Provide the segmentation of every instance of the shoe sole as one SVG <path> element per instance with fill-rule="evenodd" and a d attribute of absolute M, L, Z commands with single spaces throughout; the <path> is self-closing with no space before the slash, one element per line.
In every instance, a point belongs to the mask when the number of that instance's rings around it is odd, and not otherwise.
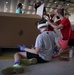
<path fill-rule="evenodd" d="M 29 59 L 29 64 L 33 64 L 37 63 L 37 59 L 35 58 L 31 58 L 33 59 Z"/>
<path fill-rule="evenodd" d="M 9 67 L 4 69 L 0 72 L 4 75 L 10 75 L 14 73 L 18 74 L 19 73 L 23 73 L 24 72 L 24 68 L 20 67 Z"/>
<path fill-rule="evenodd" d="M 30 59 L 23 59 L 21 60 L 21 64 L 28 65 L 36 64 L 37 63 L 37 59 L 36 58 L 32 58 Z"/>

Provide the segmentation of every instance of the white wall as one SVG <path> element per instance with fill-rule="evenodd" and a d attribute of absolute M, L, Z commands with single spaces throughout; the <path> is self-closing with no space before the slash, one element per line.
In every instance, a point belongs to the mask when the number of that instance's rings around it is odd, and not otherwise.
<path fill-rule="evenodd" d="M 72 29 L 74 32 L 74 14 L 70 14 L 72 15 L 69 17 L 70 22 L 71 20 Z"/>
<path fill-rule="evenodd" d="M 74 25 L 74 14 L 71 14 L 71 16 L 69 18 L 72 24 Z"/>

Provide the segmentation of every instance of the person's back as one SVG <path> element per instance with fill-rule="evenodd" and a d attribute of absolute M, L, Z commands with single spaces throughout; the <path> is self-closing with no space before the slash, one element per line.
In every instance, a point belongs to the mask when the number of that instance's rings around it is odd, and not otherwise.
<path fill-rule="evenodd" d="M 16 13 L 22 13 L 21 9 L 19 7 L 16 11 Z"/>
<path fill-rule="evenodd" d="M 16 13 L 22 13 L 22 4 L 20 3 L 18 3 L 16 11 Z"/>
<path fill-rule="evenodd" d="M 54 31 L 48 31 L 48 22 L 45 20 L 40 20 L 39 24 L 38 24 L 37 28 L 40 30 L 41 34 L 38 35 L 36 39 L 35 48 L 39 48 L 40 50 L 39 54 L 38 55 L 43 59 L 47 61 L 50 61 L 53 53 L 53 51 L 57 42 L 59 42 L 57 40 L 56 33 L 55 35 Z"/>
<path fill-rule="evenodd" d="M 41 48 L 40 49 L 40 51 L 39 56 L 43 58 L 45 60 L 46 60 L 50 61 L 52 56 L 55 45 L 55 33 L 52 31 L 44 31 L 43 33 L 39 34 L 37 38 L 35 47 Z M 36 43 L 39 42 L 38 44 Z"/>

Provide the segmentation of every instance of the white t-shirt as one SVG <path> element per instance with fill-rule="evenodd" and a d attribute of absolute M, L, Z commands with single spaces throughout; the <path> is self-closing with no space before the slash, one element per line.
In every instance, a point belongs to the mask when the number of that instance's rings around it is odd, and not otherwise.
<path fill-rule="evenodd" d="M 55 48 L 55 43 L 59 42 L 58 41 L 56 36 L 54 32 L 52 31 L 44 31 L 44 32 L 38 35 L 36 39 L 35 47 L 38 48 L 40 48 L 40 51 L 39 56 L 43 59 L 47 61 L 50 61 L 53 54 L 54 46 Z"/>

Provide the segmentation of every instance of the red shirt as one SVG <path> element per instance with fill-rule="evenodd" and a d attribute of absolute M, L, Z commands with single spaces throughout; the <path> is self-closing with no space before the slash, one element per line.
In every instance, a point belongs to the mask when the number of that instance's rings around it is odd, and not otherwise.
<path fill-rule="evenodd" d="M 52 26 L 48 25 L 48 31 L 54 31 L 54 28 Z"/>
<path fill-rule="evenodd" d="M 71 24 L 68 18 L 64 18 L 63 20 L 60 20 L 56 22 L 58 25 L 61 24 L 63 25 L 63 28 L 61 30 L 62 35 L 64 39 L 68 39 L 69 37 L 69 33 L 71 26 Z M 72 28 L 71 31 L 70 39 L 74 39 L 74 33 L 72 32 Z"/>

